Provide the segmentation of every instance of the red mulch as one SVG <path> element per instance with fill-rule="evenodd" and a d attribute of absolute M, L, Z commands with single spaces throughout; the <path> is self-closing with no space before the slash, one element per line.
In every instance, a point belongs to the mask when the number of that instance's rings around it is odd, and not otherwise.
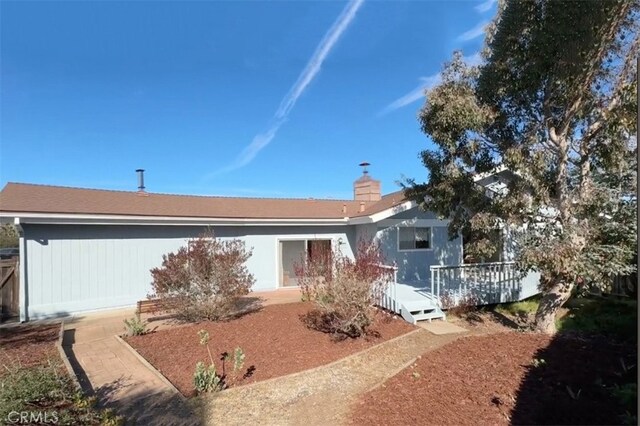
<path fill-rule="evenodd" d="M 510 424 L 620 424 L 619 415 L 624 411 L 609 391 L 613 383 L 624 382 L 620 359 L 625 359 L 627 367 L 635 365 L 637 346 L 623 346 L 604 340 L 584 339 L 577 336 L 559 336 L 555 338 L 539 334 L 511 332 L 479 337 L 464 338 L 425 355 L 417 361 L 414 368 L 408 368 L 379 387 L 360 398 L 352 412 L 351 423 L 361 425 L 403 424 L 410 425 L 435 424 L 443 425 Z M 532 366 L 534 358 L 546 362 L 537 367 Z M 634 367 L 626 375 L 635 375 L 638 370 Z M 567 387 L 575 394 L 573 399 Z M 629 376 L 626 381 L 636 381 Z"/>
<path fill-rule="evenodd" d="M 336 341 L 331 335 L 308 329 L 299 318 L 313 309 L 312 303 L 291 303 L 267 306 L 261 310 L 227 322 L 207 322 L 164 330 L 145 335 L 126 338 L 127 342 L 173 383 L 185 395 L 190 396 L 194 394 L 193 378 L 196 362 L 208 360 L 207 349 L 199 344 L 198 331 L 203 328 L 209 332 L 211 349 L 215 358 L 227 350 L 231 354 L 236 347 L 241 347 L 246 355 L 244 369 L 253 368 L 252 375 L 241 381 L 240 384 L 252 383 L 305 370 L 326 364 L 413 330 L 416 328 L 399 318 L 384 314 L 378 315 L 372 329 L 380 335 L 365 338 Z M 219 361 L 217 367 L 222 368 Z"/>
<path fill-rule="evenodd" d="M 16 366 L 29 367 L 46 364 L 49 359 L 54 359 L 59 360 L 59 355 L 55 346 L 60 330 L 60 324 L 55 324 L 51 325 L 30 325 L 18 326 L 7 328 L 0 328 L 0 376 L 6 370 L 1 366 L 6 365 L 11 367 Z"/>

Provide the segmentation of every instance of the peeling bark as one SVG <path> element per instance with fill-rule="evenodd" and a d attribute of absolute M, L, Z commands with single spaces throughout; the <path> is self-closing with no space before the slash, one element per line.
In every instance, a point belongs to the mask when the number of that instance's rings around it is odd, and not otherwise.
<path fill-rule="evenodd" d="M 553 335 L 556 331 L 555 320 L 557 313 L 562 306 L 570 297 L 574 284 L 560 280 L 556 280 L 544 293 L 535 316 L 535 330 L 544 333 Z"/>

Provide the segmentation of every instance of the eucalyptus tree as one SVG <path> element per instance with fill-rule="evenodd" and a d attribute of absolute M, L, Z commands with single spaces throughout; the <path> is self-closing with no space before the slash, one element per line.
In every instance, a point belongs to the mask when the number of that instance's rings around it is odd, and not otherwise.
<path fill-rule="evenodd" d="M 429 173 L 428 183 L 407 180 L 404 193 L 421 205 L 451 219 L 449 230 L 452 237 L 462 232 L 472 240 L 467 249 L 476 255 L 487 256 L 497 249 L 490 231 L 498 225 L 519 231 L 516 260 L 523 270 L 540 270 L 542 299 L 534 321 L 538 331 L 555 333 L 555 313 L 569 297 L 577 283 L 603 284 L 609 276 L 633 272 L 631 260 L 636 252 L 637 237 L 636 134 L 637 88 L 636 67 L 639 45 L 639 1 L 573 1 L 520 0 L 499 2 L 497 18 L 488 26 L 482 64 L 468 67 L 459 51 L 443 67 L 441 83 L 426 93 L 426 102 L 419 114 L 420 127 L 436 146 L 421 153 L 422 160 Z M 500 166 L 509 171 L 505 189 L 489 196 L 486 190 L 474 182 L 474 176 L 494 170 Z"/>

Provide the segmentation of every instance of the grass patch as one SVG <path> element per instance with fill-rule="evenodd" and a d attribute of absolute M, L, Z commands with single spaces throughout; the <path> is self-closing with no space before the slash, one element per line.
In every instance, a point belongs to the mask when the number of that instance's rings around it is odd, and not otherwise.
<path fill-rule="evenodd" d="M 603 335 L 625 341 L 635 340 L 637 336 L 637 300 L 624 300 L 609 298 L 573 298 L 565 306 L 569 309 L 569 313 L 557 321 L 556 325 L 559 331 L 579 331 Z"/>
<path fill-rule="evenodd" d="M 504 314 L 509 314 L 515 316 L 525 316 L 536 312 L 538 308 L 541 296 L 537 295 L 530 298 L 518 302 L 496 305 L 495 310 L 496 312 Z"/>
<path fill-rule="evenodd" d="M 59 362 L 50 361 L 46 364 L 28 368 L 23 368 L 19 365 L 3 365 L 0 377 L 0 423 L 6 420 L 11 423 L 18 421 L 22 424 L 30 424 L 47 423 L 63 425 L 99 425 L 114 426 L 123 424 L 123 419 L 114 415 L 110 410 L 100 410 L 95 407 L 96 399 L 84 397 L 63 369 Z"/>

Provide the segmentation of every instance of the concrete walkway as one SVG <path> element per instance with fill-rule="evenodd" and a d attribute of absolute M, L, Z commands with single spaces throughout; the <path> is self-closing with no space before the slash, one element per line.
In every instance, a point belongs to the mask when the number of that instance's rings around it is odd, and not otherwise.
<path fill-rule="evenodd" d="M 127 419 L 127 424 L 150 425 L 196 425 L 201 423 L 194 415 L 192 410 L 185 401 L 135 357 L 115 336 L 124 333 L 123 319 L 132 317 L 134 313 L 133 308 L 101 314 L 96 314 L 81 318 L 75 318 L 65 324 L 65 331 L 63 346 L 82 387 L 87 393 L 97 396 L 100 406 L 112 408 Z"/>

